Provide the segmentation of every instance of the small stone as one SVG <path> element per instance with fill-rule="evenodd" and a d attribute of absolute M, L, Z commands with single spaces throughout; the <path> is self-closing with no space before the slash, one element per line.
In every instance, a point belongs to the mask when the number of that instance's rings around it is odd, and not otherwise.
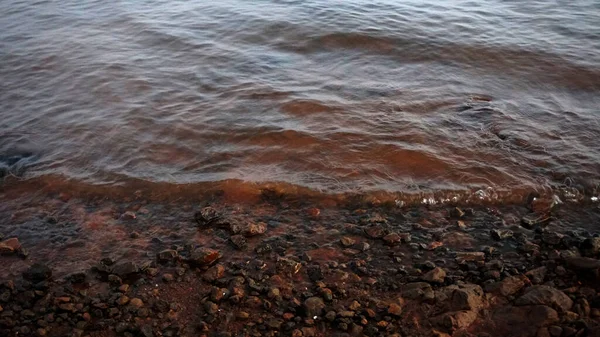
<path fill-rule="evenodd" d="M 319 316 L 323 313 L 322 312 L 325 307 L 325 305 L 323 301 L 324 300 L 319 297 L 311 297 L 304 301 L 304 307 L 306 312 L 306 316 L 310 318 L 312 318 L 315 316 Z"/>
<path fill-rule="evenodd" d="M 401 242 L 401 238 L 399 234 L 397 233 L 391 233 L 383 237 L 383 239 L 387 245 L 393 246 L 398 244 Z"/>
<path fill-rule="evenodd" d="M 337 313 L 334 311 L 328 311 L 325 316 L 325 317 L 328 321 L 333 322 L 337 316 Z"/>
<path fill-rule="evenodd" d="M 446 277 L 446 273 L 443 268 L 438 267 L 436 267 L 423 275 L 422 279 L 427 282 L 434 283 L 444 283 L 445 277 Z"/>
<path fill-rule="evenodd" d="M 349 237 L 342 237 L 340 240 L 341 245 L 344 247 L 349 247 L 355 244 L 356 241 L 353 239 Z"/>
<path fill-rule="evenodd" d="M 244 320 L 249 318 L 250 317 L 249 313 L 243 311 L 239 311 L 236 316 L 237 316 L 238 319 L 244 319 Z"/>
<path fill-rule="evenodd" d="M 510 276 L 499 282 L 486 286 L 486 290 L 492 292 L 496 292 L 503 296 L 509 296 L 513 295 L 517 293 L 528 283 L 528 279 L 524 276 L 520 275 Z"/>
<path fill-rule="evenodd" d="M 371 247 L 368 242 L 363 242 L 359 244 L 358 249 L 363 252 L 364 252 L 370 249 Z"/>
<path fill-rule="evenodd" d="M 267 231 L 267 224 L 263 222 L 258 222 L 260 223 L 251 223 L 247 224 L 247 225 L 243 232 L 244 236 L 249 237 L 255 236 L 263 234 Z"/>
<path fill-rule="evenodd" d="M 1 242 L 0 243 L 0 254 L 11 254 L 17 252 L 20 248 L 21 250 L 21 244 L 18 239 L 19 238 L 10 238 L 6 240 Z"/>
<path fill-rule="evenodd" d="M 491 230 L 491 236 L 494 240 L 498 240 L 498 241 L 513 237 L 513 233 L 511 230 L 501 229 L 493 229 L 495 230 Z"/>
<path fill-rule="evenodd" d="M 547 268 L 544 266 L 537 268 L 528 271 L 525 275 L 530 279 L 533 284 L 539 284 L 543 283 L 547 272 Z"/>
<path fill-rule="evenodd" d="M 141 308 L 144 304 L 142 300 L 138 298 L 134 298 L 129 301 L 130 306 L 137 308 Z"/>
<path fill-rule="evenodd" d="M 464 264 L 466 262 L 480 262 L 485 261 L 485 254 L 482 252 L 459 252 L 456 257 L 456 261 L 460 264 Z"/>
<path fill-rule="evenodd" d="M 456 207 L 450 210 L 450 216 L 453 218 L 461 218 L 465 216 L 465 212 L 460 208 L 458 207 Z"/>
<path fill-rule="evenodd" d="M 396 316 L 400 316 L 402 312 L 402 308 L 400 305 L 393 303 L 389 305 L 387 311 L 388 314 Z"/>
<path fill-rule="evenodd" d="M 136 214 L 134 212 L 130 211 L 126 211 L 125 213 L 121 214 L 120 219 L 123 220 L 131 220 L 136 219 Z"/>
<path fill-rule="evenodd" d="M 361 306 L 361 304 L 357 301 L 355 300 L 350 304 L 349 309 L 354 311 L 358 310 Z"/>
<path fill-rule="evenodd" d="M 385 230 L 382 226 L 378 225 L 374 225 L 364 229 L 365 234 L 369 237 L 375 239 L 383 238 L 386 234 L 385 235 Z"/>
<path fill-rule="evenodd" d="M 559 337 L 562 335 L 563 329 L 559 326 L 554 325 L 549 327 L 548 326 L 548 331 L 551 337 Z"/>
<path fill-rule="evenodd" d="M 274 299 L 280 297 L 280 290 L 278 288 L 272 287 L 274 288 L 270 288 L 267 294 L 267 297 L 271 299 Z"/>
<path fill-rule="evenodd" d="M 230 237 L 230 241 L 233 245 L 233 246 L 239 250 L 244 250 L 247 246 L 247 242 L 246 238 L 242 235 L 234 235 Z"/>
<path fill-rule="evenodd" d="M 166 274 L 163 274 L 162 279 L 165 283 L 173 282 L 175 278 L 174 278 L 173 274 L 168 273 L 164 273 Z"/>
<path fill-rule="evenodd" d="M 561 234 L 556 232 L 550 231 L 544 231 L 542 234 L 542 240 L 545 244 L 550 245 L 558 245 L 562 240 L 564 236 L 564 235 Z"/>
<path fill-rule="evenodd" d="M 214 314 L 218 313 L 219 309 L 218 305 L 215 303 L 210 301 L 206 301 L 204 304 L 205 311 L 209 314 L 212 315 L 216 315 Z"/>
<path fill-rule="evenodd" d="M 194 218 L 196 222 L 197 222 L 199 226 L 206 227 L 215 224 L 221 220 L 221 216 L 217 210 L 210 206 L 203 208 L 199 211 L 195 213 Z"/>
<path fill-rule="evenodd" d="M 120 286 L 119 286 L 118 290 L 122 293 L 126 293 L 129 289 L 130 286 L 128 284 L 124 284 Z"/>
<path fill-rule="evenodd" d="M 212 264 L 222 257 L 221 253 L 219 251 L 208 248 L 202 247 L 194 250 L 191 255 L 190 262 L 194 263 L 198 265 L 207 266 Z"/>
<path fill-rule="evenodd" d="M 117 301 L 117 304 L 122 306 L 128 304 L 130 300 L 129 297 L 125 296 L 121 296 Z"/>
<path fill-rule="evenodd" d="M 125 262 L 119 263 L 113 266 L 111 272 L 116 275 L 122 278 L 127 277 L 133 274 L 140 272 L 140 269 L 136 263 L 129 261 Z"/>
<path fill-rule="evenodd" d="M 175 250 L 171 249 L 167 249 L 162 251 L 157 254 L 157 259 L 159 263 L 166 263 L 171 262 L 176 260 L 178 256 L 178 252 Z"/>
<path fill-rule="evenodd" d="M 108 277 L 108 282 L 113 285 L 118 286 L 122 284 L 122 280 L 119 276 L 112 274 L 111 273 Z"/>
<path fill-rule="evenodd" d="M 307 214 L 311 217 L 315 218 L 319 216 L 321 212 L 318 208 L 311 208 L 307 210 Z"/>
<path fill-rule="evenodd" d="M 203 279 L 208 282 L 214 282 L 219 279 L 223 277 L 225 272 L 225 267 L 221 264 L 217 264 L 206 271 L 203 276 Z"/>

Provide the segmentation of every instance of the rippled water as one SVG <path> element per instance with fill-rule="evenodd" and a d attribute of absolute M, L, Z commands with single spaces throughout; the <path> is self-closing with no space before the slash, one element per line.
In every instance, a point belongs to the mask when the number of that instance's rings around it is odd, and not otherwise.
<path fill-rule="evenodd" d="M 95 0 L 1 1 L 0 18 L 0 155 L 4 174 L 96 185 L 158 184 L 202 186 L 209 182 L 274 183 L 325 192 L 376 191 L 419 193 L 489 189 L 510 194 L 568 186 L 593 192 L 600 181 L 600 2 L 593 0 L 565 1 L 440 0 L 258 1 L 103 1 Z"/>

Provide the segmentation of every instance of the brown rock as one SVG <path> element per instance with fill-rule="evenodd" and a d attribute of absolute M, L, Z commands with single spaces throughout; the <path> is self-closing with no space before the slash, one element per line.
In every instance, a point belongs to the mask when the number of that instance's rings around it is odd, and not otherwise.
<path fill-rule="evenodd" d="M 543 305 L 558 309 L 562 311 L 569 311 L 573 305 L 573 301 L 565 294 L 561 291 L 551 287 L 543 285 L 538 286 L 534 286 L 528 289 L 526 293 L 515 301 L 515 305 L 521 306 L 530 305 Z"/>
<path fill-rule="evenodd" d="M 449 312 L 433 318 L 432 322 L 439 327 L 447 331 L 451 332 L 456 330 L 463 329 L 468 327 L 475 321 L 477 317 L 477 313 L 475 311 L 466 310 L 462 311 Z"/>
<path fill-rule="evenodd" d="M 1 242 L 0 243 L 0 254 L 9 254 L 17 252 L 22 247 L 21 244 L 17 238 L 10 238 Z"/>
<path fill-rule="evenodd" d="M 391 233 L 389 234 L 384 236 L 383 239 L 385 242 L 387 244 L 392 246 L 397 245 L 401 242 L 401 238 L 399 234 L 397 233 Z"/>
<path fill-rule="evenodd" d="M 443 283 L 445 279 L 446 275 L 446 273 L 443 268 L 437 267 L 424 274 L 422 278 L 422 279 L 427 282 L 434 283 Z"/>
<path fill-rule="evenodd" d="M 267 230 L 267 224 L 263 222 L 258 222 L 260 223 L 249 223 L 244 230 L 243 233 L 246 237 L 250 237 L 259 235 L 264 234 Z"/>
<path fill-rule="evenodd" d="M 194 250 L 191 255 L 190 262 L 203 266 L 207 266 L 212 264 L 222 257 L 221 253 L 219 251 L 208 248 L 202 247 Z"/>
<path fill-rule="evenodd" d="M 450 286 L 446 288 L 452 290 L 450 298 L 450 307 L 452 311 L 472 310 L 476 311 L 480 309 L 483 303 L 483 296 L 484 292 L 480 286 L 472 284 L 464 284 L 466 285 L 454 286 Z"/>
<path fill-rule="evenodd" d="M 206 281 L 211 283 L 223 277 L 225 272 L 225 268 L 222 264 L 217 264 L 210 268 L 204 273 L 203 278 Z"/>
<path fill-rule="evenodd" d="M 380 225 L 374 225 L 368 227 L 364 229 L 365 234 L 369 237 L 375 239 L 383 238 L 386 234 L 386 232 L 384 228 Z"/>
<path fill-rule="evenodd" d="M 391 304 L 389 304 L 387 311 L 388 314 L 396 316 L 400 316 L 402 312 L 402 308 L 400 305 L 393 303 Z"/>
<path fill-rule="evenodd" d="M 129 305 L 136 308 L 141 308 L 144 304 L 142 300 L 138 298 L 134 298 L 129 301 Z"/>
<path fill-rule="evenodd" d="M 341 245 L 344 247 L 349 247 L 355 244 L 356 241 L 352 238 L 348 237 L 342 237 L 340 240 Z"/>
<path fill-rule="evenodd" d="M 311 217 L 315 218 L 319 216 L 321 212 L 320 209 L 316 208 L 311 208 L 307 210 L 307 214 Z"/>
<path fill-rule="evenodd" d="M 482 252 L 459 252 L 456 257 L 456 261 L 460 264 L 467 262 L 481 262 L 485 261 L 485 254 Z"/>
<path fill-rule="evenodd" d="M 525 285 L 529 283 L 529 280 L 525 276 L 521 275 L 517 275 L 515 276 L 510 276 L 499 282 L 493 283 L 486 287 L 486 291 L 495 293 L 499 294 L 503 296 L 510 296 L 515 294 L 519 292 Z"/>

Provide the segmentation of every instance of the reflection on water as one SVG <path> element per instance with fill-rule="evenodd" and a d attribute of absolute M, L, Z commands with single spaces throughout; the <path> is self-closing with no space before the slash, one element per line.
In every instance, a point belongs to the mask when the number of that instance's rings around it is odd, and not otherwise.
<path fill-rule="evenodd" d="M 565 185 L 593 193 L 600 180 L 600 114 L 600 4 L 592 0 L 557 4 L 553 1 L 360 1 L 227 1 L 199 3 L 184 1 L 48 1 L 0 2 L 0 126 L 0 174 L 20 175 L 27 166 L 25 177 L 52 177 L 82 184 L 123 185 L 144 183 L 154 186 L 230 182 L 272 184 L 323 192 L 376 191 L 430 194 L 438 191 L 493 190 L 501 196 L 534 189 L 543 191 Z"/>

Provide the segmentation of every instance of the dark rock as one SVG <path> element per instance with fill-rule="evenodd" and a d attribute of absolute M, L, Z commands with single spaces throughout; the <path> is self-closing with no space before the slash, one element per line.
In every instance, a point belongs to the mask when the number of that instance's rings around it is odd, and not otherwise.
<path fill-rule="evenodd" d="M 583 241 L 580 248 L 584 255 L 589 256 L 595 256 L 600 253 L 600 237 L 594 237 L 592 238 L 588 238 Z"/>
<path fill-rule="evenodd" d="M 537 285 L 539 286 L 534 286 L 528 289 L 526 293 L 515 301 L 515 305 L 521 306 L 528 305 L 543 305 L 558 309 L 564 312 L 570 310 L 573 305 L 573 301 L 565 294 L 561 291 L 551 287 L 543 285 Z"/>
<path fill-rule="evenodd" d="M 124 262 L 116 264 L 111 268 L 111 272 L 116 275 L 123 278 L 140 272 L 140 269 L 136 263 L 129 261 L 125 262 Z"/>
<path fill-rule="evenodd" d="M 447 331 L 451 332 L 455 330 L 464 329 L 468 327 L 476 320 L 477 316 L 477 312 L 464 310 L 466 311 L 461 311 L 449 312 L 433 318 L 432 321 L 435 325 Z"/>
<path fill-rule="evenodd" d="M 190 258 L 190 262 L 202 266 L 208 266 L 214 263 L 223 256 L 219 251 L 209 248 L 201 247 L 194 250 L 191 254 Z"/>
<path fill-rule="evenodd" d="M 206 301 L 204 304 L 204 308 L 207 314 L 214 315 L 218 313 L 219 311 L 219 306 L 215 303 L 210 301 Z"/>
<path fill-rule="evenodd" d="M 166 263 L 171 262 L 176 260 L 178 256 L 178 252 L 175 250 L 171 249 L 167 249 L 157 253 L 157 261 L 160 263 Z"/>
<path fill-rule="evenodd" d="M 169 282 L 173 282 L 175 278 L 174 278 L 173 274 L 168 273 L 164 273 L 166 274 L 163 274 L 162 278 L 164 282 L 169 283 Z"/>
<path fill-rule="evenodd" d="M 239 250 L 244 250 L 247 246 L 247 242 L 246 238 L 242 235 L 234 235 L 230 237 L 230 240 L 234 247 L 235 247 Z"/>
<path fill-rule="evenodd" d="M 324 307 L 325 309 L 325 304 L 323 300 L 319 297 L 311 297 L 307 299 L 306 299 L 304 303 L 304 307 L 306 314 L 307 317 L 312 318 L 316 316 L 320 316 L 322 314 Z"/>
<path fill-rule="evenodd" d="M 29 281 L 36 283 L 44 281 L 50 279 L 52 275 L 52 271 L 47 265 L 39 263 L 35 263 L 27 269 L 23 274 L 23 278 Z"/>
<path fill-rule="evenodd" d="M 565 259 L 567 267 L 577 270 L 595 270 L 600 268 L 600 260 L 592 258 L 582 257 L 569 257 Z"/>
<path fill-rule="evenodd" d="M 221 214 L 217 210 L 212 207 L 204 207 L 199 211 L 194 214 L 194 219 L 200 226 L 205 227 L 213 225 L 218 223 L 222 218 Z"/>
<path fill-rule="evenodd" d="M 546 244 L 551 246 L 560 244 L 564 236 L 564 235 L 561 234 L 553 231 L 544 231 L 542 234 L 542 241 Z"/>
<path fill-rule="evenodd" d="M 559 326 L 554 325 L 549 327 L 548 326 L 548 331 L 551 337 L 560 337 L 562 334 L 563 329 Z"/>
<path fill-rule="evenodd" d="M 549 215 L 540 215 L 533 213 L 531 214 L 525 215 L 525 216 L 521 218 L 521 225 L 525 228 L 529 229 L 533 229 L 535 226 L 542 225 L 550 221 L 551 219 Z"/>

